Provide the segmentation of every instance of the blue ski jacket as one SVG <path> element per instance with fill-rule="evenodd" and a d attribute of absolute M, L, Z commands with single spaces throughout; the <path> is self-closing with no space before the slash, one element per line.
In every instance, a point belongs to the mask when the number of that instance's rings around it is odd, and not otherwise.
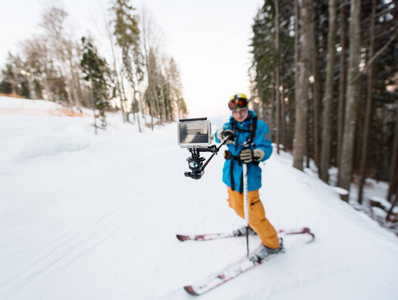
<path fill-rule="evenodd" d="M 263 150 L 265 155 L 261 161 L 267 160 L 272 155 L 272 146 L 271 137 L 268 126 L 264 121 L 258 120 L 254 111 L 249 111 L 249 116 L 245 121 L 238 123 L 231 115 L 229 122 L 223 125 L 223 129 L 235 130 L 236 137 L 232 144 L 227 144 L 228 149 L 232 155 L 232 159 L 226 159 L 223 169 L 223 182 L 233 190 L 243 193 L 243 167 L 238 157 L 241 150 L 245 148 L 245 142 L 251 139 L 254 139 L 250 146 L 251 149 L 259 148 Z M 258 190 L 262 186 L 261 177 L 262 168 L 255 162 L 248 163 L 248 191 Z M 218 139 L 216 131 L 215 136 L 215 141 L 219 143 L 222 142 Z M 256 121 L 257 125 L 254 124 Z"/>

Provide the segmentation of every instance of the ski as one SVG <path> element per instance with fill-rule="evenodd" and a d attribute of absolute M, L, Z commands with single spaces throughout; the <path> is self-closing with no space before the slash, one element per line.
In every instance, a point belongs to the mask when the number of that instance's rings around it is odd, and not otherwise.
<path fill-rule="evenodd" d="M 177 234 L 176 236 L 178 240 L 183 241 L 193 240 L 194 241 L 208 241 L 218 239 L 228 238 L 232 237 L 236 237 L 239 235 L 235 235 L 233 232 L 230 232 L 226 233 L 221 233 L 205 234 L 185 235 Z"/>
<path fill-rule="evenodd" d="M 196 284 L 184 286 L 185 291 L 192 295 L 199 296 L 235 278 L 243 273 L 252 269 L 276 257 L 280 254 L 285 252 L 280 252 L 280 253 L 272 255 L 259 262 L 250 260 L 246 257 L 231 265 L 222 271 L 219 272 L 202 280 L 195 283 Z"/>
<path fill-rule="evenodd" d="M 242 274 L 279 256 L 279 254 L 285 253 L 285 250 L 278 253 L 270 255 L 261 261 L 258 261 L 245 257 L 227 267 L 223 270 L 215 274 L 201 280 L 192 285 L 184 286 L 184 290 L 191 295 L 199 296 L 233 279 Z M 285 230 L 285 229 L 278 230 L 278 235 L 286 235 L 307 234 L 312 238 L 305 243 L 314 242 L 315 236 L 308 227 L 301 227 L 303 228 Z M 227 234 L 193 235 L 187 236 L 190 238 L 182 238 L 182 241 L 191 240 L 201 241 L 238 236 L 231 233 Z"/>
<path fill-rule="evenodd" d="M 184 241 L 192 240 L 193 241 L 207 241 L 228 238 L 244 236 L 246 235 L 239 235 L 233 232 L 226 232 L 224 233 L 220 233 L 200 234 L 186 235 L 178 234 L 176 235 L 177 239 L 183 242 Z M 291 229 L 281 229 L 277 231 L 279 236 L 290 235 L 303 234 L 307 234 L 312 238 L 306 242 L 311 242 L 314 240 L 315 236 L 310 230 L 308 227 L 301 227 L 303 228 Z"/>

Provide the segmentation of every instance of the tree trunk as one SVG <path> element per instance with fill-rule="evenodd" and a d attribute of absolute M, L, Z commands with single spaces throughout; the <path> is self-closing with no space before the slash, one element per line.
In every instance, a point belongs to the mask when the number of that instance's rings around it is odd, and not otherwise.
<path fill-rule="evenodd" d="M 274 105 L 275 107 L 274 101 L 270 101 L 270 108 L 268 108 L 264 105 L 265 112 L 267 109 L 271 110 L 270 111 L 269 123 L 267 123 L 270 127 L 269 126 L 271 132 L 272 140 L 275 140 L 276 142 L 276 136 L 275 129 L 277 125 L 275 121 L 274 114 Z M 272 94 L 270 98 L 273 99 L 275 99 L 275 89 L 271 89 L 271 94 Z M 275 72 L 273 72 L 272 75 L 272 84 L 276 83 L 275 82 Z"/>
<path fill-rule="evenodd" d="M 115 73 L 115 75 L 116 85 L 115 83 L 117 93 L 119 96 L 120 103 L 122 112 L 123 121 L 125 122 L 125 116 L 123 108 L 123 98 L 119 76 L 119 72 L 116 60 L 116 56 L 114 47 L 114 43 L 113 36 L 110 29 L 110 22 L 106 22 L 105 21 L 108 38 L 110 44 L 112 57 L 113 68 Z"/>
<path fill-rule="evenodd" d="M 313 105 L 313 113 L 312 115 L 313 119 L 312 126 L 312 130 L 313 144 L 312 142 L 313 158 L 315 163 L 319 171 L 320 163 L 320 122 L 321 100 L 321 73 L 319 53 L 319 48 L 316 30 L 315 26 L 313 26 L 313 45 L 314 43 L 313 52 L 313 69 L 312 73 L 314 77 L 313 90 L 313 99 L 312 97 Z"/>
<path fill-rule="evenodd" d="M 389 188 L 387 198 L 388 201 L 392 202 L 392 197 L 393 193 L 398 187 L 398 181 L 397 177 L 398 177 L 397 171 L 398 155 L 398 100 L 397 102 L 397 107 L 395 119 L 395 128 L 394 141 L 392 151 L 392 156 L 390 165 L 389 176 Z M 398 196 L 397 194 L 396 197 Z"/>
<path fill-rule="evenodd" d="M 366 175 L 366 171 L 368 158 L 369 148 L 369 141 L 371 134 L 371 127 L 372 115 L 373 101 L 372 92 L 374 84 L 373 83 L 373 78 L 374 68 L 372 64 L 368 71 L 367 99 L 365 117 L 365 127 L 363 131 L 363 143 L 361 155 L 360 170 L 360 177 L 358 191 L 358 197 L 357 199 L 358 203 L 362 203 L 363 195 L 363 188 L 365 183 Z M 372 0 L 372 15 L 370 32 L 370 36 L 369 57 L 373 57 L 375 45 L 375 38 L 376 6 L 376 0 Z"/>
<path fill-rule="evenodd" d="M 349 28 L 349 38 L 350 42 L 349 51 L 349 59 L 346 101 L 343 140 L 339 172 L 339 186 L 348 191 L 348 195 L 343 195 L 342 199 L 348 203 L 349 198 L 350 184 L 351 180 L 354 148 L 355 134 L 357 119 L 357 105 L 358 101 L 357 92 L 357 81 L 359 73 L 360 47 L 360 22 L 361 0 L 351 0 L 350 16 L 351 20 Z"/>
<path fill-rule="evenodd" d="M 133 112 L 137 117 L 138 127 L 140 134 L 142 131 L 141 126 L 139 113 L 141 110 L 140 104 L 140 100 L 138 100 L 136 96 L 138 92 L 134 90 L 133 93 L 133 101 L 137 101 L 138 109 L 138 111 L 137 112 Z"/>
<path fill-rule="evenodd" d="M 331 145 L 332 133 L 332 111 L 333 101 L 334 79 L 335 55 L 335 48 L 336 26 L 336 0 L 329 0 L 329 22 L 328 43 L 327 66 L 326 75 L 325 98 L 323 120 L 322 143 L 321 176 L 320 176 L 323 181 L 327 183 L 329 182 L 329 174 L 328 172 L 330 164 Z"/>
<path fill-rule="evenodd" d="M 128 115 L 128 111 L 126 106 L 127 102 L 127 99 L 124 84 L 123 78 L 120 82 L 121 84 L 121 107 L 123 119 L 123 122 L 128 122 L 129 120 Z"/>
<path fill-rule="evenodd" d="M 303 170 L 303 162 L 306 149 L 307 129 L 308 101 L 309 78 L 312 68 L 312 55 L 313 51 L 312 49 L 313 45 L 311 36 L 313 33 L 313 25 L 314 27 L 313 18 L 313 4 L 312 0 L 302 0 L 300 8 L 300 23 L 301 27 L 300 34 L 301 55 L 299 62 L 299 74 L 298 78 L 296 106 L 296 120 L 295 129 L 294 148 L 293 153 L 294 157 L 293 166 L 299 170 Z"/>
<path fill-rule="evenodd" d="M 299 80 L 299 52 L 300 54 L 299 47 L 299 38 L 300 34 L 299 27 L 299 5 L 298 0 L 295 0 L 294 5 L 295 26 L 294 47 L 294 67 L 295 71 L 294 84 L 295 91 L 294 98 L 294 102 L 290 101 L 289 106 L 291 111 L 290 122 L 290 134 L 289 138 L 291 141 L 291 149 L 293 149 L 295 132 L 294 134 L 295 126 L 295 121 L 293 122 L 295 115 L 295 111 L 296 99 L 298 99 L 298 95 L 299 87 L 298 88 Z"/>
<path fill-rule="evenodd" d="M 283 148 L 286 152 L 286 145 L 287 147 L 286 138 L 286 107 L 284 99 L 285 97 L 284 92 L 284 88 L 282 88 L 280 92 L 281 92 L 280 98 L 281 108 L 281 120 L 280 125 L 281 123 L 280 132 L 280 142 L 283 146 Z M 283 77 L 281 80 L 281 86 L 284 87 Z"/>
<path fill-rule="evenodd" d="M 387 213 L 385 221 L 386 220 L 388 222 L 390 217 L 393 212 L 393 210 L 396 205 L 398 201 L 398 186 L 395 191 L 395 198 L 393 202 L 391 201 L 389 201 L 393 203 L 392 204 L 388 212 Z"/>
<path fill-rule="evenodd" d="M 345 61 L 346 59 L 345 55 L 347 46 L 346 43 L 346 38 L 347 24 L 345 0 L 341 0 L 340 17 L 340 45 L 341 47 L 339 65 L 340 63 L 339 86 L 339 90 L 338 113 L 338 127 L 337 150 L 337 164 L 339 167 L 340 163 L 341 155 L 342 141 L 344 126 L 345 102 L 346 80 L 346 65 Z"/>
<path fill-rule="evenodd" d="M 70 83 L 72 91 L 73 97 L 75 101 L 75 106 L 79 111 L 81 108 L 81 103 L 78 92 L 77 82 L 77 78 L 75 70 L 75 66 L 73 60 L 72 54 L 72 50 L 71 49 L 67 49 L 71 51 L 68 52 L 68 60 L 70 68 L 70 74 L 71 76 Z"/>
<path fill-rule="evenodd" d="M 279 72 L 280 68 L 280 57 L 279 48 L 280 44 L 279 40 L 280 36 L 279 23 L 279 1 L 275 0 L 275 50 L 276 54 L 275 77 L 275 94 L 276 116 L 276 136 L 277 152 L 279 155 L 280 151 L 280 89 L 279 91 L 280 83 L 280 76 Z"/>

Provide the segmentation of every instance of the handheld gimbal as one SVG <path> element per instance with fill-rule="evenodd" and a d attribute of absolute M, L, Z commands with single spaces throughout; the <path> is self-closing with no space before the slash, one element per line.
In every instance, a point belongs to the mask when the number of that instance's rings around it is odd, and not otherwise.
<path fill-rule="evenodd" d="M 186 172 L 183 174 L 187 177 L 190 177 L 197 180 L 201 178 L 203 176 L 205 168 L 214 156 L 214 155 L 218 153 L 219 149 L 227 142 L 228 138 L 226 138 L 220 145 L 219 147 L 212 145 L 206 148 L 189 148 L 190 153 L 191 151 L 191 156 L 187 158 L 189 168 L 191 169 L 191 172 Z M 205 158 L 200 156 L 200 152 L 212 152 L 212 155 L 205 162 Z"/>
<path fill-rule="evenodd" d="M 190 171 L 183 174 L 187 177 L 198 180 L 203 176 L 205 168 L 214 156 L 225 143 L 229 140 L 233 140 L 235 137 L 235 133 L 230 130 L 227 131 L 221 144 L 217 148 L 216 145 L 211 145 L 211 125 L 207 118 L 198 118 L 194 119 L 183 119 L 178 122 L 178 144 L 183 148 L 188 148 L 191 154 L 191 156 L 187 158 L 188 164 Z M 212 154 L 206 161 L 205 158 L 200 156 L 200 152 L 211 152 Z"/>

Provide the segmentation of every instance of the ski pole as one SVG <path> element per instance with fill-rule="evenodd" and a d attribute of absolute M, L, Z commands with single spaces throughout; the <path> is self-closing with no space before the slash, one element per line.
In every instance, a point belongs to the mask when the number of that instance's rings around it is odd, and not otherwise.
<path fill-rule="evenodd" d="M 248 259 L 249 257 L 249 212 L 248 193 L 248 187 L 247 168 L 247 164 L 245 163 L 243 163 L 243 174 L 244 194 L 244 213 L 246 224 L 246 236 L 247 254 Z"/>

